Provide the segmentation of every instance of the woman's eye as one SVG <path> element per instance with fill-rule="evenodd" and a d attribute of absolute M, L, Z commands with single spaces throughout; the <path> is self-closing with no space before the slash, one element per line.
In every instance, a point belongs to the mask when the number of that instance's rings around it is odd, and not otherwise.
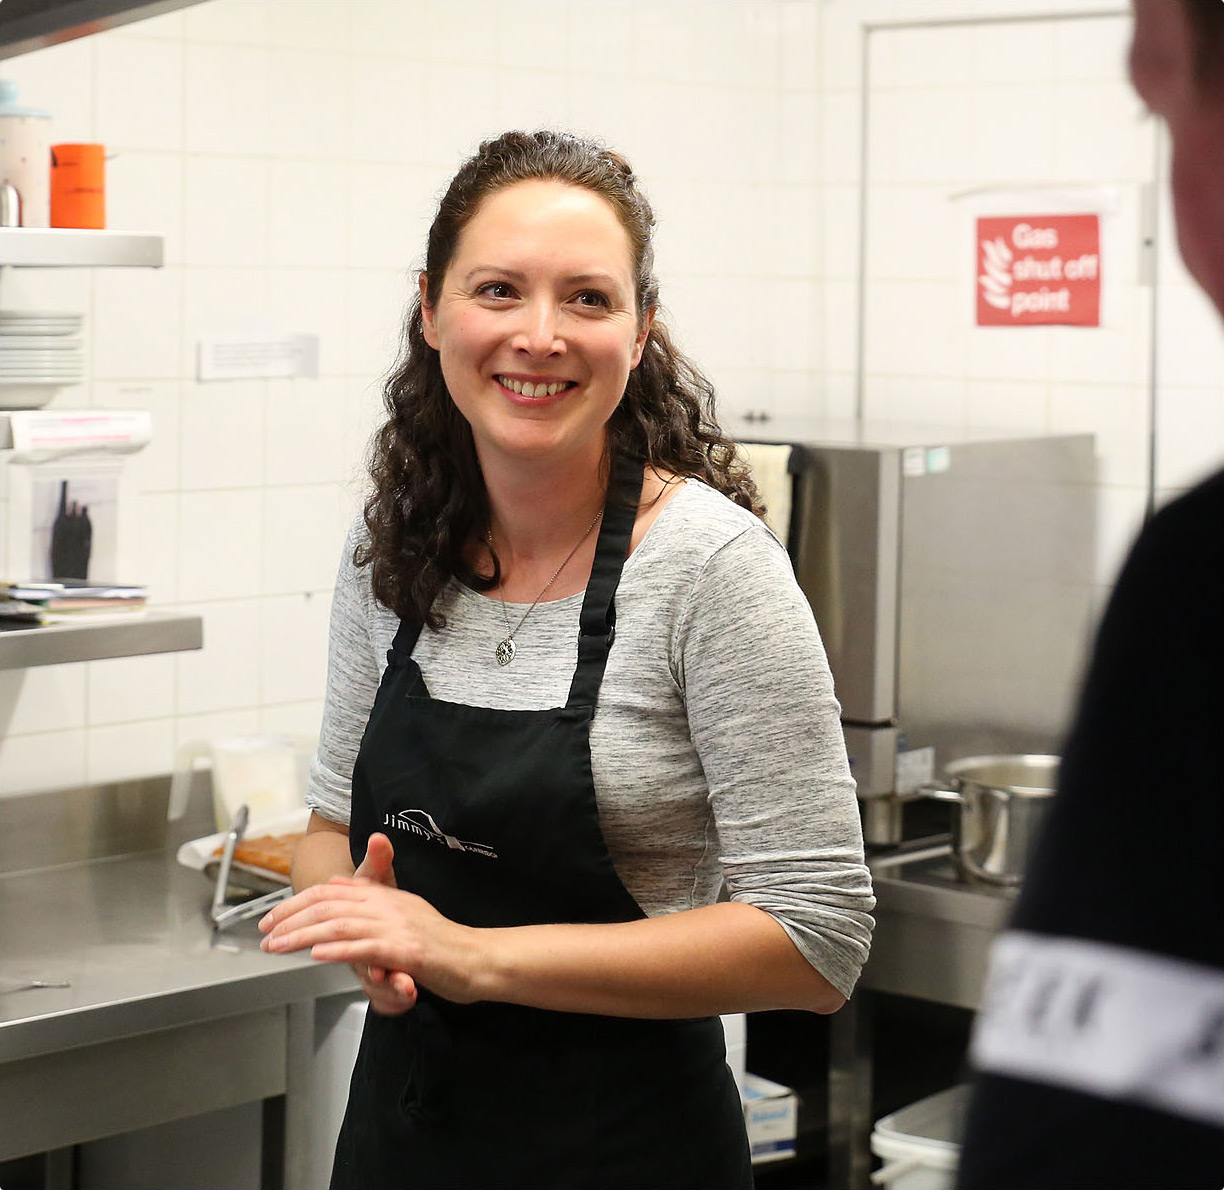
<path fill-rule="evenodd" d="M 576 295 L 576 301 L 582 306 L 593 309 L 607 308 L 610 304 L 606 296 L 598 291 L 590 290 L 585 290 Z"/>
<path fill-rule="evenodd" d="M 497 299 L 507 299 L 513 296 L 513 289 L 508 283 L 502 282 L 491 282 L 480 286 L 477 292 L 481 295 L 491 297 Z"/>

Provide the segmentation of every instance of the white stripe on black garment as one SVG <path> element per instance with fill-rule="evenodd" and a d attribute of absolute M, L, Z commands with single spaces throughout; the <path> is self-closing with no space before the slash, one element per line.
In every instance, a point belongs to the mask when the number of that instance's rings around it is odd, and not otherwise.
<path fill-rule="evenodd" d="M 1209 1124 L 1224 1126 L 1224 970 L 1106 943 L 1009 930 L 994 942 L 983 1001 L 971 1044 L 971 1059 L 979 1071 L 1069 1088 L 1107 1099 L 1131 1101 Z"/>

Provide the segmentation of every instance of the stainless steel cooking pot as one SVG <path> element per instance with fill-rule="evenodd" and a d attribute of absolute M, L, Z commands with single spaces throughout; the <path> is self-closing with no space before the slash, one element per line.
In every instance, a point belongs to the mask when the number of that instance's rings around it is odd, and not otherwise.
<path fill-rule="evenodd" d="M 1041 828 L 1055 792 L 1060 757 L 1047 755 L 997 755 L 963 758 L 946 765 L 943 781 L 924 784 L 914 792 L 921 796 L 958 803 L 961 811 L 953 820 L 953 844 L 956 860 L 964 877 L 1002 886 L 1021 884 L 1026 860 L 1033 842 Z"/>

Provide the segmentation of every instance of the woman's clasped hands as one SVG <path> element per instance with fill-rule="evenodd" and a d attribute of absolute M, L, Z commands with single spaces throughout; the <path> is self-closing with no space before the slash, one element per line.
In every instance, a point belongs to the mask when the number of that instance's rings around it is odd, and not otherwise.
<path fill-rule="evenodd" d="M 360 980 L 374 1010 L 383 1015 L 398 1015 L 414 1007 L 419 984 L 457 1003 L 479 998 L 473 993 L 477 931 L 448 920 L 422 898 L 397 888 L 392 866 L 393 846 L 385 834 L 372 834 L 365 858 L 351 877 L 339 876 L 309 887 L 277 905 L 259 921 L 264 952 L 283 954 L 309 949 L 314 960 L 348 963 Z"/>

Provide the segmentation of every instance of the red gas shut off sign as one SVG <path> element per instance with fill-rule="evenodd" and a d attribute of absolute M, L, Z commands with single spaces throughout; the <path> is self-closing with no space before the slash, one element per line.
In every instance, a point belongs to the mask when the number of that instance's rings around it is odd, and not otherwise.
<path fill-rule="evenodd" d="M 1099 216 L 1095 214 L 1076 215 L 985 217 L 977 218 L 977 326 L 1052 325 L 1100 326 L 1100 239 Z"/>

